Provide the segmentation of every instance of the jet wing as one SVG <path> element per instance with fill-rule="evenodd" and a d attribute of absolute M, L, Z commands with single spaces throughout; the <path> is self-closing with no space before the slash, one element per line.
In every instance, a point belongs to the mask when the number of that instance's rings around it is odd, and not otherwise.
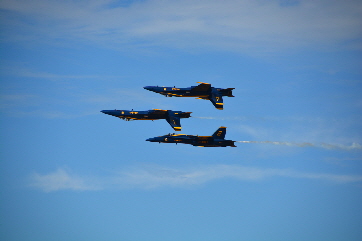
<path fill-rule="evenodd" d="M 206 92 L 210 90 L 211 86 L 211 84 L 201 82 L 197 82 L 197 83 L 201 83 L 200 84 L 192 89 L 192 91 L 199 91 Z"/>
<path fill-rule="evenodd" d="M 166 120 L 171 126 L 175 131 L 181 131 L 181 129 L 180 118 L 176 116 L 172 115 L 168 115 L 166 118 Z"/>

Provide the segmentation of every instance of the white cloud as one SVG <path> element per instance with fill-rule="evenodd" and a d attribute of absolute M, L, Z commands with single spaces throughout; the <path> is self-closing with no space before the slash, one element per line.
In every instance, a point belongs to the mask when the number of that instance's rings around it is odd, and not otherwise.
<path fill-rule="evenodd" d="M 318 144 L 306 142 L 299 143 L 295 142 L 290 142 L 270 141 L 237 141 L 235 142 L 244 143 L 249 143 L 264 144 L 283 145 L 289 146 L 306 147 L 316 147 L 328 149 L 332 149 L 351 150 L 362 150 L 362 145 L 361 145 L 358 143 L 353 143 L 350 145 L 330 144 L 324 143 Z"/>
<path fill-rule="evenodd" d="M 13 38 L 19 39 L 39 37 L 46 37 L 52 40 L 59 39 L 88 40 L 123 50 L 127 47 L 146 47 L 153 46 L 174 47 L 190 49 L 207 48 L 225 49 L 247 53 L 270 52 L 298 47 L 311 46 L 333 50 L 336 44 L 343 44 L 351 48 L 361 48 L 360 40 L 362 33 L 362 3 L 357 0 L 338 1 L 314 0 L 295 1 L 289 5 L 284 1 L 227 0 L 223 1 L 213 0 L 180 0 L 176 1 L 160 0 L 136 1 L 126 6 L 116 6 L 116 1 L 70 1 L 36 0 L 32 1 L 20 0 L 4 0 L 0 4 L 1 8 L 10 12 L 3 22 L 14 29 L 20 29 L 26 32 L 27 37 L 21 32 L 13 33 Z M 14 17 L 18 14 L 26 17 L 27 21 Z"/>
<path fill-rule="evenodd" d="M 29 94 L 2 94 L 4 95 L 0 95 L 1 104 L 0 105 L 0 109 L 11 108 L 18 106 L 24 106 L 25 103 L 27 106 L 32 105 L 34 105 L 35 102 L 37 102 L 37 96 Z"/>
<path fill-rule="evenodd" d="M 86 111 L 84 108 L 80 111 L 73 111 L 63 112 L 56 108 L 52 108 L 50 105 L 46 107 L 43 106 L 42 103 L 52 103 L 46 97 L 42 97 L 38 95 L 24 94 L 7 94 L 1 95 L 0 93 L 0 98 L 1 102 L 0 107 L 1 113 L 6 115 L 20 118 L 39 117 L 49 119 L 64 119 L 75 118 L 92 115 L 99 114 L 98 109 L 97 111 L 91 110 Z M 72 104 L 71 100 L 68 101 L 68 106 Z"/>
<path fill-rule="evenodd" d="M 18 66 L 10 65 L 7 64 L 5 65 L 0 66 L 0 70 L 2 74 L 14 77 L 31 78 L 38 79 L 42 79 L 54 81 L 61 81 L 63 82 L 73 80 L 86 80 L 84 81 L 97 79 L 100 80 L 109 80 L 122 78 L 124 76 L 108 75 L 64 75 L 47 72 L 36 71 L 36 70 L 31 69 Z"/>
<path fill-rule="evenodd" d="M 44 96 L 37 94 L 0 94 L 0 98 L 1 102 L 0 107 L 0 111 L 8 116 L 12 116 L 21 118 L 38 117 L 49 119 L 69 119 L 92 115 L 99 115 L 101 109 L 112 109 L 119 108 L 118 103 L 129 104 L 130 108 L 149 109 L 156 108 L 168 109 L 172 109 L 171 105 L 158 96 L 154 95 L 145 95 L 143 89 L 137 90 L 122 88 L 101 92 L 101 90 L 93 91 L 75 92 L 71 94 L 67 92 L 68 98 L 60 99 L 54 99 L 55 97 Z M 65 111 L 60 110 L 59 105 L 67 107 Z M 43 103 L 49 103 L 45 107 Z"/>
<path fill-rule="evenodd" d="M 55 172 L 43 175 L 35 173 L 31 177 L 31 182 L 30 186 L 38 188 L 46 192 L 56 191 L 63 190 L 74 190 L 78 191 L 91 190 L 100 190 L 101 186 L 95 182 L 93 178 L 88 178 L 80 177 L 76 175 L 70 173 L 70 171 L 63 169 L 57 169 Z"/>
<path fill-rule="evenodd" d="M 337 183 L 350 183 L 362 181 L 362 176 L 356 175 L 347 175 L 320 173 L 305 173 L 287 169 L 266 169 L 255 167 L 248 167 L 237 165 L 211 165 L 207 166 L 184 168 L 173 168 L 157 166 L 151 166 L 132 168 L 122 171 L 111 177 L 84 177 L 72 174 L 67 170 L 63 169 L 59 169 L 52 173 L 46 174 L 35 174 L 31 176 L 30 185 L 31 186 L 46 192 L 64 190 L 77 190 L 81 191 L 92 190 L 117 189 L 127 189 L 132 188 L 149 189 L 167 187 L 187 188 L 204 184 L 226 178 L 235 179 L 241 181 L 261 181 L 270 178 L 280 177 L 289 178 L 312 179 Z"/>

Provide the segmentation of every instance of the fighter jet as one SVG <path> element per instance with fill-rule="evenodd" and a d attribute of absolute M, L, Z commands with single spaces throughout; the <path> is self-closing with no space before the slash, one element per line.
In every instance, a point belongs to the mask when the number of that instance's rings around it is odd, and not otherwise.
<path fill-rule="evenodd" d="M 223 110 L 223 100 L 222 96 L 234 97 L 232 94 L 232 90 L 236 88 L 227 88 L 227 89 L 211 87 L 210 83 L 196 82 L 201 84 L 197 86 L 193 86 L 185 88 L 167 87 L 151 86 L 147 86 L 143 87 L 143 88 L 163 95 L 167 97 L 173 97 L 171 96 L 180 97 L 199 97 L 195 99 L 201 99 L 210 100 L 215 107 L 220 110 Z"/>
<path fill-rule="evenodd" d="M 147 139 L 146 141 L 164 143 L 177 143 L 190 144 L 194 146 L 207 147 L 225 147 L 227 146 L 236 147 L 234 143 L 236 141 L 229 140 L 225 140 L 226 131 L 226 127 L 221 126 L 212 136 L 196 136 L 192 135 L 176 134 L 170 134 L 162 136 Z"/>
<path fill-rule="evenodd" d="M 180 117 L 181 118 L 187 118 L 192 117 L 189 115 L 193 112 L 187 112 L 167 110 L 156 109 L 145 111 L 135 111 L 132 109 L 131 111 L 127 110 L 103 110 L 100 112 L 110 115 L 114 116 L 127 121 L 134 120 L 151 120 L 166 119 L 166 120 L 171 126 L 175 131 L 181 131 Z"/>

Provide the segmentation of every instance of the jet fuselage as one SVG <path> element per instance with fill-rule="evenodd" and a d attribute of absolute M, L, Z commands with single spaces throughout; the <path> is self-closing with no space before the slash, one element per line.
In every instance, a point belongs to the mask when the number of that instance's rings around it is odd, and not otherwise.
<path fill-rule="evenodd" d="M 167 97 L 197 97 L 197 99 L 201 99 L 210 100 L 214 106 L 218 109 L 223 110 L 223 96 L 234 97 L 232 94 L 232 90 L 235 88 L 225 88 L 227 89 L 211 87 L 211 84 L 199 82 L 197 82 L 201 84 L 197 86 L 193 86 L 185 88 L 168 87 L 152 86 L 145 86 L 144 89 L 158 93 Z"/>
<path fill-rule="evenodd" d="M 224 139 L 226 131 L 226 127 L 221 127 L 211 136 L 199 136 L 180 134 L 171 134 L 150 138 L 146 139 L 146 141 L 164 143 L 175 143 L 190 144 L 194 146 L 207 147 L 228 147 L 226 146 L 236 147 L 233 140 L 226 140 Z"/>
<path fill-rule="evenodd" d="M 110 115 L 114 116 L 127 121 L 132 120 L 151 120 L 166 119 L 167 122 L 173 127 L 175 131 L 180 131 L 181 129 L 180 118 L 187 118 L 192 117 L 189 115 L 193 112 L 187 112 L 167 110 L 154 109 L 152 110 L 143 111 L 125 110 L 103 110 L 100 112 Z"/>

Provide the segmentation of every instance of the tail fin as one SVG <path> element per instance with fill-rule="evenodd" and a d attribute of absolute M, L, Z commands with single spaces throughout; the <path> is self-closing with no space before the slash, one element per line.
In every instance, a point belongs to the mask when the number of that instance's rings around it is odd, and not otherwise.
<path fill-rule="evenodd" d="M 225 139 L 226 131 L 226 127 L 221 126 L 212 136 L 216 139 Z"/>
<path fill-rule="evenodd" d="M 174 113 L 176 112 L 172 111 L 169 110 L 167 111 L 168 115 L 166 116 L 166 120 L 171 126 L 175 131 L 181 131 L 180 117 L 175 115 Z"/>
<path fill-rule="evenodd" d="M 209 99 L 216 108 L 220 110 L 223 110 L 223 100 L 222 95 L 216 95 L 212 94 Z"/>

